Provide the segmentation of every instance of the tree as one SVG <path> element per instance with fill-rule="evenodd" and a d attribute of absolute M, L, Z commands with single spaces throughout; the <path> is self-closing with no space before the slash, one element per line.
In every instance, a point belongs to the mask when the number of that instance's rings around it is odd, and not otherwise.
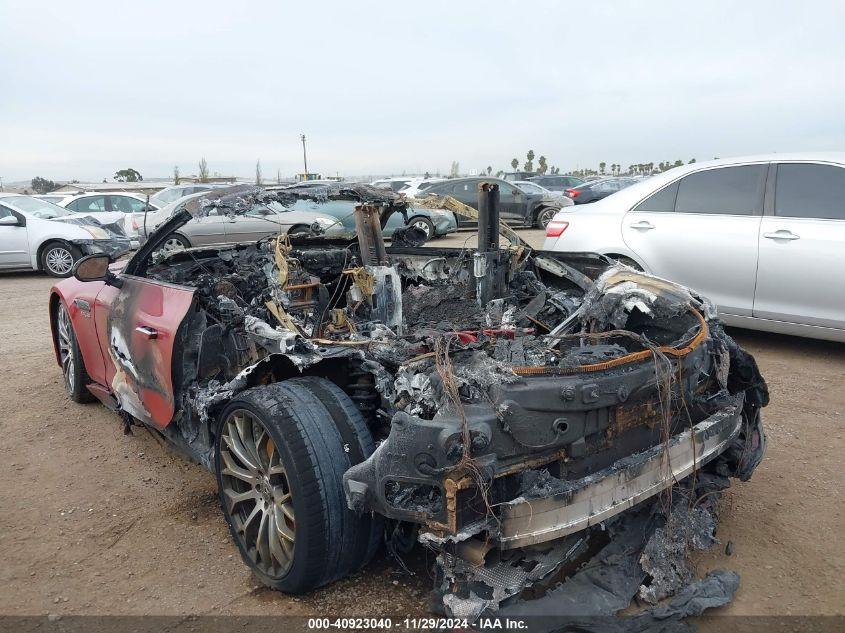
<path fill-rule="evenodd" d="M 517 158 L 513 158 L 510 164 L 511 164 L 513 170 L 515 170 L 518 168 L 519 162 Z"/>
<path fill-rule="evenodd" d="M 180 171 L 178 166 L 174 166 L 173 173 L 174 184 L 176 185 L 180 184 Z"/>
<path fill-rule="evenodd" d="M 692 158 L 689 162 L 688 164 L 692 164 L 696 163 L 696 159 L 694 158 Z"/>
<path fill-rule="evenodd" d="M 206 159 L 203 156 L 198 163 L 199 174 L 199 181 L 203 183 L 208 182 L 209 174 L 208 167 Z"/>
<path fill-rule="evenodd" d="M 605 174 L 606 162 L 602 161 L 599 164 L 599 169 L 601 174 L 603 175 Z"/>
<path fill-rule="evenodd" d="M 450 178 L 454 178 L 458 177 L 460 169 L 459 166 L 459 162 L 457 161 L 453 161 L 451 165 L 450 174 Z"/>
<path fill-rule="evenodd" d="M 534 172 L 533 165 L 533 161 L 535 154 L 533 150 L 529 150 L 527 153 L 527 161 L 524 166 L 524 170 L 528 172 Z"/>
<path fill-rule="evenodd" d="M 277 184 L 282 184 L 280 169 L 277 169 L 277 176 L 276 180 Z"/>
<path fill-rule="evenodd" d="M 544 174 L 548 171 L 548 166 L 546 157 L 541 155 L 538 160 L 538 173 Z"/>
<path fill-rule="evenodd" d="M 262 183 L 262 173 L 261 168 L 260 161 L 259 159 L 256 163 L 255 172 L 256 176 L 255 177 L 255 184 L 260 186 Z"/>
<path fill-rule="evenodd" d="M 431 178 L 431 176 L 430 172 L 426 171 L 424 175 L 424 178 L 427 179 Z"/>
<path fill-rule="evenodd" d="M 132 168 L 125 168 L 127 169 L 122 169 L 116 172 L 114 176 L 114 179 L 119 182 L 138 182 L 143 180 L 141 174 L 136 170 Z"/>
<path fill-rule="evenodd" d="M 31 179 L 31 186 L 34 193 L 41 194 L 48 193 L 56 189 L 60 186 L 52 181 L 39 176 Z"/>
<path fill-rule="evenodd" d="M 492 166 L 487 166 L 486 171 L 489 177 L 492 173 Z"/>

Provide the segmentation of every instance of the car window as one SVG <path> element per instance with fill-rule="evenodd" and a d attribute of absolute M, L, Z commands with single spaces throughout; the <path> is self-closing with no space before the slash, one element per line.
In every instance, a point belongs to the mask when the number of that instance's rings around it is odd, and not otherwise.
<path fill-rule="evenodd" d="M 665 187 L 664 187 L 641 202 L 634 208 L 634 211 L 647 212 L 673 212 L 675 207 L 675 203 L 679 185 L 679 180 Z"/>
<path fill-rule="evenodd" d="M 612 181 L 601 181 L 589 186 L 592 191 L 604 193 L 613 192 L 617 191 L 619 187 Z"/>
<path fill-rule="evenodd" d="M 105 212 L 106 209 L 105 204 L 105 196 L 95 196 L 82 198 L 76 200 L 74 210 L 78 212 L 88 213 L 91 212 Z"/>
<path fill-rule="evenodd" d="M 809 164 L 779 164 L 777 170 L 774 215 L 785 217 L 829 219 L 845 220 L 845 169 L 829 165 Z"/>
<path fill-rule="evenodd" d="M 1 205 L 0 206 L 0 218 L 13 215 L 11 211 L 5 207 Z"/>
<path fill-rule="evenodd" d="M 506 195 L 510 196 L 514 194 L 516 190 L 514 186 L 508 183 L 500 182 L 496 184 L 500 185 L 499 186 L 500 198 Z"/>
<path fill-rule="evenodd" d="M 109 196 L 112 210 L 126 213 L 143 212 L 144 208 L 144 202 L 127 196 L 114 196 Z"/>
<path fill-rule="evenodd" d="M 762 194 L 767 165 L 749 165 L 712 169 L 692 174 L 681 179 L 677 195 L 675 208 L 676 212 L 737 215 L 753 215 L 759 213 L 762 201 Z"/>

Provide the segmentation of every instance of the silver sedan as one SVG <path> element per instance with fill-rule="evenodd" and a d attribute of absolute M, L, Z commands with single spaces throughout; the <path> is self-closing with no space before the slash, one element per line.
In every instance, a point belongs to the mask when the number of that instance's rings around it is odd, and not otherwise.
<path fill-rule="evenodd" d="M 192 220 L 174 232 L 165 245 L 166 249 L 176 249 L 203 246 L 214 246 L 257 241 L 267 236 L 281 233 L 317 231 L 328 236 L 346 235 L 348 232 L 337 218 L 320 212 L 289 210 L 275 202 L 265 204 L 258 204 L 249 214 L 230 216 L 220 213 L 215 209 L 208 216 Z M 205 195 L 204 192 L 182 198 L 147 216 L 146 220 L 142 222 L 141 233 L 146 236 L 184 206 L 187 201 Z"/>

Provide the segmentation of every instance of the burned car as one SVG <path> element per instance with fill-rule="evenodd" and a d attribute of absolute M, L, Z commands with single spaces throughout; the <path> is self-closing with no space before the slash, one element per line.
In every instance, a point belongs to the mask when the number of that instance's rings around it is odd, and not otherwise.
<path fill-rule="evenodd" d="M 389 191 L 344 183 L 294 192 L 239 187 L 214 191 L 190 203 L 163 224 L 121 270 L 101 255 L 79 261 L 72 278 L 54 285 L 49 305 L 56 354 L 70 396 L 79 403 L 96 398 L 121 415 L 127 430 L 140 423 L 160 434 L 216 474 L 222 511 L 244 561 L 265 585 L 288 592 L 305 592 L 348 575 L 367 564 L 383 541 L 395 553 L 398 540 L 414 539 L 437 552 L 437 591 L 444 612 L 470 618 L 495 609 L 583 554 L 584 537 L 684 485 L 696 496 L 703 480 L 747 479 L 762 457 L 765 443 L 759 409 L 767 403 L 766 388 L 753 360 L 722 329 L 713 306 L 692 291 L 595 255 L 534 252 L 498 219 L 498 188 L 484 184 L 478 192 L 479 249 L 421 247 L 411 228 L 386 247 L 380 228 L 407 203 Z M 160 247 L 180 225 L 210 212 L 239 214 L 266 200 L 289 206 L 300 200 L 355 200 L 356 234 L 348 239 L 279 236 L 233 247 L 162 252 Z M 461 205 L 452 199 L 432 199 L 437 208 Z"/>

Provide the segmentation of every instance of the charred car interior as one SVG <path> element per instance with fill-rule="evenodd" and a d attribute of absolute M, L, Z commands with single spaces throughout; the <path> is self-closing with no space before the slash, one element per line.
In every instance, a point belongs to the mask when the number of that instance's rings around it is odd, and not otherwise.
<path fill-rule="evenodd" d="M 529 602 L 544 613 L 612 616 L 636 595 L 649 604 L 697 592 L 700 608 L 726 603 L 737 586 L 730 571 L 695 582 L 687 561 L 687 549 L 712 545 L 719 492 L 732 476 L 746 481 L 763 456 L 765 442 L 760 413 L 769 396 L 753 359 L 723 331 L 713 306 L 690 290 L 599 256 L 534 252 L 498 220 L 498 188 L 485 185 L 478 192 L 479 249 L 423 248 L 413 229 L 399 231 L 387 248 L 380 230 L 392 213 L 403 213 L 404 201 L 391 192 L 360 185 L 271 191 L 249 188 L 217 189 L 168 220 L 124 267 L 94 279 L 59 283 L 51 301 L 57 357 L 68 375 L 68 362 L 84 362 L 84 386 L 131 424 L 146 424 L 217 474 L 222 510 L 245 561 L 265 584 L 288 592 L 305 592 L 354 572 L 368 562 L 382 542 L 398 561 L 413 541 L 436 553 L 435 605 L 446 614 L 474 620 L 486 612 L 523 613 Z M 284 235 L 228 248 L 161 252 L 158 246 L 179 224 L 212 211 L 235 214 L 269 200 L 287 205 L 300 198 L 354 200 L 357 232 L 346 241 Z M 81 319 L 66 307 L 87 287 L 108 314 L 94 314 L 95 334 L 80 333 Z M 665 617 L 694 615 L 689 599 Z M 91 358 L 100 353 L 105 370 L 95 372 Z M 628 620 L 634 629 L 659 613 Z M 78 352 L 86 339 L 100 344 Z"/>

